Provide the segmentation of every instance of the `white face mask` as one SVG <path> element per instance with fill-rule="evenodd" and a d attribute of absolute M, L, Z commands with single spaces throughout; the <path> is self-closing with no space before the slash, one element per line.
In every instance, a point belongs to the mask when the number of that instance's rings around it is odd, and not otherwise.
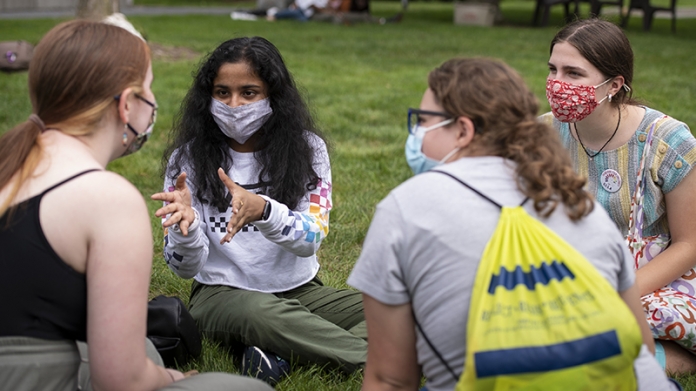
<path fill-rule="evenodd" d="M 224 134 L 242 145 L 256 132 L 264 125 L 268 118 L 273 112 L 268 98 L 248 104 L 239 106 L 233 108 L 213 98 L 212 99 L 210 110 L 216 123 Z"/>

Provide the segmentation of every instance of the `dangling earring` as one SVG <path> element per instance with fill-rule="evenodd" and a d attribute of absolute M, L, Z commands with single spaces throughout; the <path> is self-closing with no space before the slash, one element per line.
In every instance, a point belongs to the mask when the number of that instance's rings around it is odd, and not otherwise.
<path fill-rule="evenodd" d="M 611 103 L 612 99 L 612 94 L 608 94 L 608 102 Z"/>
<path fill-rule="evenodd" d="M 123 135 L 122 142 L 123 146 L 126 146 L 127 144 L 128 139 L 127 134 L 127 125 L 128 124 L 124 125 L 124 130 L 125 128 Z"/>

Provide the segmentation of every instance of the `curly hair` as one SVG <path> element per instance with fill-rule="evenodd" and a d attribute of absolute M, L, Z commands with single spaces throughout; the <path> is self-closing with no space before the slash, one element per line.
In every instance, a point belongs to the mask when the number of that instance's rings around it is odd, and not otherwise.
<path fill-rule="evenodd" d="M 259 131 L 259 138 L 255 155 L 262 168 L 259 174 L 259 182 L 269 183 L 268 196 L 294 209 L 307 191 L 313 189 L 320 178 L 313 167 L 314 151 L 307 137 L 308 131 L 323 139 L 278 50 L 272 43 L 261 37 L 242 37 L 229 40 L 220 45 L 202 61 L 177 116 L 162 162 L 164 175 L 175 179 L 186 166 L 190 167 L 193 172 L 187 173 L 195 186 L 194 196 L 201 202 L 219 208 L 226 208 L 229 203 L 225 198 L 226 189 L 216 173 L 219 166 L 227 171 L 233 166 L 233 160 L 229 153 L 228 138 L 222 132 L 214 120 L 210 110 L 214 81 L 221 66 L 227 63 L 246 63 L 254 74 L 264 81 L 273 113 Z"/>
<path fill-rule="evenodd" d="M 459 58 L 447 61 L 429 74 L 428 84 L 438 102 L 446 112 L 456 117 L 463 116 L 471 119 L 476 128 L 475 142 L 491 155 L 504 157 L 516 162 L 516 179 L 519 189 L 532 200 L 536 211 L 543 216 L 549 216 L 560 202 L 565 206 L 567 215 L 573 220 L 577 220 L 590 213 L 594 206 L 591 196 L 582 188 L 587 181 L 574 172 L 569 156 L 565 151 L 556 132 L 550 126 L 537 121 L 538 102 L 517 72 L 500 61 L 481 58 Z"/>

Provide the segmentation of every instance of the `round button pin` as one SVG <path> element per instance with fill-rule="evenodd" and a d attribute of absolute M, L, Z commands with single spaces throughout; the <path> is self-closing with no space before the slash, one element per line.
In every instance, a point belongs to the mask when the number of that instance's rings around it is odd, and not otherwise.
<path fill-rule="evenodd" d="M 602 173 L 600 178 L 602 187 L 607 191 L 611 193 L 617 192 L 621 188 L 622 180 L 618 172 L 612 169 L 607 169 Z"/>

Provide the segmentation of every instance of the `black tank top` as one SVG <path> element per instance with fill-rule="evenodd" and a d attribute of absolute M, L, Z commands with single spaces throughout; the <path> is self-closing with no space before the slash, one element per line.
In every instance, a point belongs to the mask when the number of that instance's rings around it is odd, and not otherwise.
<path fill-rule="evenodd" d="M 41 193 L 15 206 L 12 213 L 6 212 L 0 219 L 0 299 L 0 336 L 23 336 L 54 340 L 86 340 L 86 315 L 87 293 L 85 275 L 77 272 L 60 258 L 47 241 L 40 223 L 39 208 L 43 196 L 52 190 L 73 179 L 92 171 L 99 171 L 94 169 L 79 173 L 47 189 Z M 71 229 L 69 220 L 63 229 Z"/>

